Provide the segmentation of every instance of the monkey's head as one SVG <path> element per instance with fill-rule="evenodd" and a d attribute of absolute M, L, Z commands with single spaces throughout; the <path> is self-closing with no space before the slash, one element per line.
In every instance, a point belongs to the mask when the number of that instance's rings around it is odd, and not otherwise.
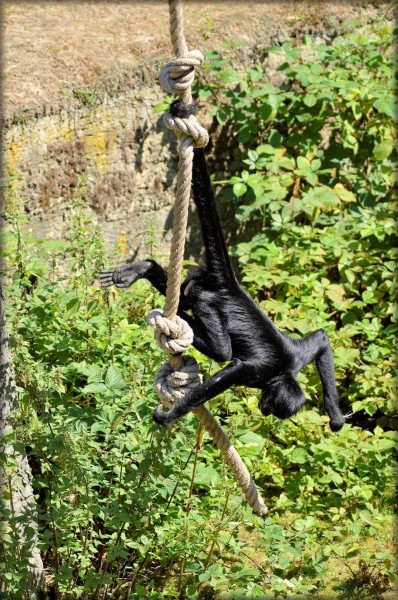
<path fill-rule="evenodd" d="M 285 373 L 269 379 L 262 387 L 263 391 L 259 403 L 259 408 L 264 416 L 272 414 L 281 419 L 286 419 L 297 413 L 303 406 L 305 402 L 304 394 L 299 384 L 293 375 Z"/>

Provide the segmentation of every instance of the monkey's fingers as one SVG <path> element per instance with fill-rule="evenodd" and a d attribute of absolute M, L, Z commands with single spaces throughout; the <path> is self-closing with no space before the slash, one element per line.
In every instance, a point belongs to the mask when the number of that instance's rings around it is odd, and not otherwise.
<path fill-rule="evenodd" d="M 115 269 L 106 269 L 108 270 L 101 271 L 99 274 L 99 278 L 102 279 L 112 278 L 113 272 L 114 274 Z"/>
<path fill-rule="evenodd" d="M 101 287 L 107 287 L 113 284 L 113 277 L 114 269 L 110 269 L 105 271 L 104 271 L 99 274 L 99 279 Z"/>
<path fill-rule="evenodd" d="M 112 280 L 112 279 L 110 280 L 100 280 L 100 284 L 102 288 L 105 288 L 110 286 L 114 284 Z"/>
<path fill-rule="evenodd" d="M 131 284 L 134 283 L 135 279 L 133 281 L 129 280 L 127 281 L 123 280 L 117 281 L 113 281 L 113 283 L 116 287 L 121 288 L 126 288 L 130 287 Z"/>
<path fill-rule="evenodd" d="M 114 271 L 113 276 L 113 281 L 117 287 L 123 288 L 131 286 L 139 277 L 139 275 L 133 267 L 123 267 Z"/>
<path fill-rule="evenodd" d="M 125 266 L 120 268 L 108 269 L 102 271 L 99 275 L 100 283 L 102 287 L 109 287 L 110 285 L 114 285 L 120 288 L 126 288 L 132 285 L 140 276 L 135 269 L 134 266 Z"/>

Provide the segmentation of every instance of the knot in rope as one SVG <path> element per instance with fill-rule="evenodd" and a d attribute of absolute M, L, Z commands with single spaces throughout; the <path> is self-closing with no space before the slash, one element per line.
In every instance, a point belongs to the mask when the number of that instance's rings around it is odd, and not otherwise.
<path fill-rule="evenodd" d="M 163 316 L 163 311 L 159 310 L 153 310 L 147 315 L 146 319 L 147 323 L 155 328 L 157 342 L 160 347 L 170 354 L 175 354 L 183 352 L 193 343 L 193 333 L 188 323 L 177 315 L 172 320 Z"/>
<path fill-rule="evenodd" d="M 189 391 L 202 384 L 203 377 L 199 372 L 197 361 L 192 356 L 181 356 L 179 370 L 174 371 L 170 361 L 167 361 L 159 370 L 155 378 L 155 389 L 159 397 L 166 406 L 171 407 L 175 401 L 186 396 Z"/>
<path fill-rule="evenodd" d="M 209 135 L 206 129 L 202 126 L 200 124 L 194 114 L 188 117 L 190 118 L 182 118 L 174 116 L 171 112 L 167 112 L 164 116 L 163 121 L 167 128 L 174 131 L 177 136 L 183 134 L 191 137 L 194 143 L 195 147 L 200 148 L 205 147 L 209 140 Z M 189 143 L 191 143 L 190 139 Z"/>
<path fill-rule="evenodd" d="M 195 67 L 200 66 L 203 62 L 204 58 L 202 54 L 199 50 L 193 50 L 185 53 L 173 59 L 165 65 L 161 71 L 159 79 L 161 85 L 166 92 L 181 96 L 191 87 L 194 81 L 195 73 Z M 165 114 L 163 121 L 167 128 L 175 132 L 177 136 L 185 135 L 190 137 L 189 144 L 193 141 L 196 148 L 206 147 L 209 140 L 209 136 L 205 128 L 201 126 L 194 114 L 183 116 L 174 114 L 170 111 Z"/>
<path fill-rule="evenodd" d="M 198 50 L 192 50 L 174 58 L 163 67 L 160 73 L 159 80 L 160 84 L 166 92 L 178 95 L 182 95 L 186 89 L 192 86 L 195 76 L 195 67 L 201 65 L 204 60 L 203 54 Z"/>

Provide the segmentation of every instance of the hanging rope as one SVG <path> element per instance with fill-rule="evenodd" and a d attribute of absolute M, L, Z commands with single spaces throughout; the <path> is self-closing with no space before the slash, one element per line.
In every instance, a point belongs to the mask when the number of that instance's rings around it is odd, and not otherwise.
<path fill-rule="evenodd" d="M 169 409 L 176 400 L 183 397 L 192 389 L 202 384 L 202 376 L 199 372 L 196 360 L 190 356 L 181 355 L 193 342 L 193 332 L 187 323 L 177 315 L 180 295 L 181 279 L 192 177 L 192 168 L 194 148 L 206 146 L 209 138 L 207 132 L 199 123 L 194 115 L 184 118 L 175 117 L 169 111 L 164 118 L 165 126 L 175 131 L 179 144 L 179 159 L 176 198 L 174 213 L 165 305 L 163 311 L 155 310 L 147 315 L 147 322 L 155 328 L 157 343 L 168 353 L 169 359 L 159 370 L 155 379 L 155 389 L 163 404 Z M 170 32 L 175 58 L 164 66 L 160 75 L 160 82 L 165 91 L 178 96 L 186 104 L 192 104 L 191 86 L 194 80 L 195 68 L 203 63 L 203 55 L 199 50 L 188 51 L 183 30 L 182 0 L 169 0 Z M 193 411 L 202 426 L 212 438 L 224 459 L 230 467 L 250 506 L 256 514 L 263 515 L 267 512 L 267 508 L 239 454 L 207 408 L 203 406 Z"/>

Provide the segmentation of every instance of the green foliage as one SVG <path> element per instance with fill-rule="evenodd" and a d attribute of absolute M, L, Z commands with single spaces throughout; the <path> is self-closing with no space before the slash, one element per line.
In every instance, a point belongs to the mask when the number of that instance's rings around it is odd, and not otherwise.
<path fill-rule="evenodd" d="M 327 47 L 283 48 L 285 82 L 279 89 L 262 82 L 263 74 L 258 67 L 239 77 L 240 85 L 223 96 L 214 78 L 222 72 L 222 88 L 239 80 L 222 58 L 214 55 L 201 96 L 216 99 L 214 114 L 230 133 L 243 167 L 230 178 L 229 193 L 236 202 L 238 220 L 257 229 L 252 241 L 239 244 L 235 251 L 243 269 L 245 285 L 282 329 L 298 335 L 322 326 L 330 333 L 335 351 L 338 382 L 344 403 L 356 413 L 356 422 L 333 435 L 317 402 L 321 392 L 315 371 L 308 369 L 301 377 L 308 398 L 307 409 L 288 422 L 262 417 L 257 408 L 258 397 L 240 387 L 211 402 L 260 487 L 270 510 L 264 522 L 252 515 L 218 453 L 190 415 L 165 432 L 152 423 L 151 413 L 157 402 L 153 389 L 153 376 L 164 359 L 145 323 L 145 314 L 162 302 L 146 282 L 138 281 L 131 290 L 100 291 L 96 283 L 97 273 L 107 261 L 100 230 L 84 215 L 84 182 L 80 182 L 65 243 L 31 240 L 12 186 L 7 199 L 8 228 L 4 237 L 7 263 L 8 324 L 12 342 L 20 402 L 8 440 L 18 448 L 28 448 L 40 518 L 40 541 L 50 587 L 57 598 L 150 598 L 224 598 L 347 597 L 378 598 L 394 579 L 391 554 L 393 488 L 394 408 L 390 399 L 394 256 L 392 212 L 392 170 L 396 161 L 389 92 L 393 85 L 389 33 L 382 30 L 372 37 L 348 36 Z M 0 566 L 7 592 L 19 598 L 26 584 L 26 567 L 11 512 L 8 531 L 2 531 Z M 0 456 L 9 482 L 15 469 L 11 456 Z M 205 374 L 218 366 L 198 355 Z"/>

